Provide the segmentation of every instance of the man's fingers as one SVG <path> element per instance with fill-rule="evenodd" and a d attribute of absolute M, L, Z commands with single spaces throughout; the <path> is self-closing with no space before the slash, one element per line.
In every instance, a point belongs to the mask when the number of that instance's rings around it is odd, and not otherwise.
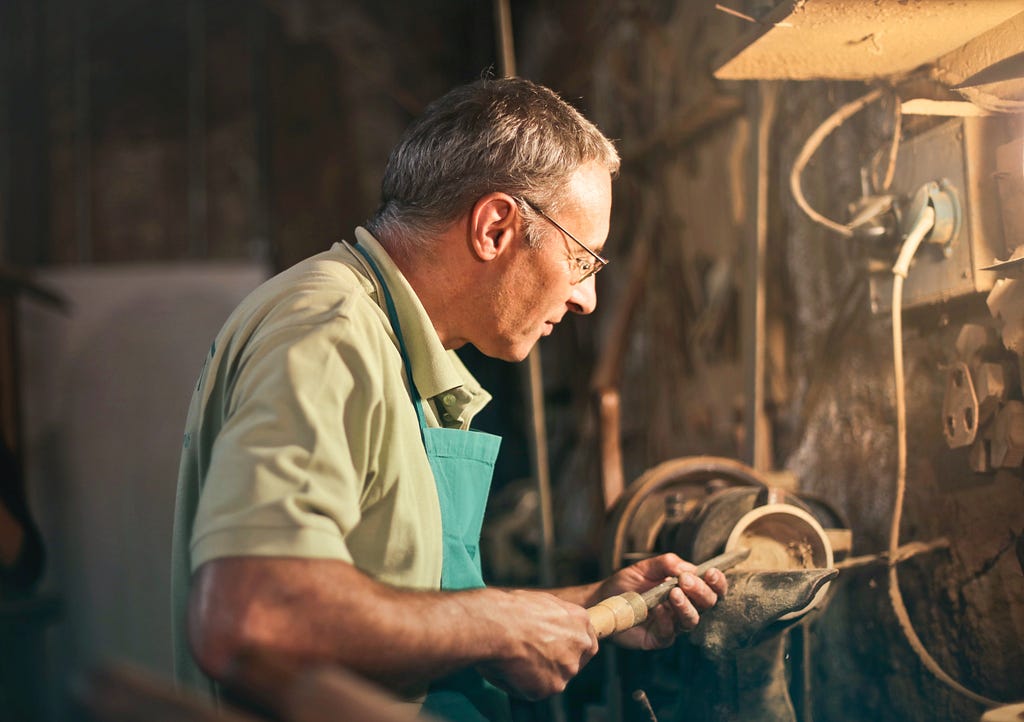
<path fill-rule="evenodd" d="M 708 583 L 708 586 L 715 590 L 718 596 L 722 596 L 729 591 L 729 579 L 721 569 L 709 569 L 704 576 L 704 581 Z"/>
<path fill-rule="evenodd" d="M 668 576 L 674 576 L 678 577 L 685 573 L 694 571 L 697 567 L 672 553 L 667 553 L 644 560 L 633 566 L 642 573 L 645 578 L 659 581 Z"/>
<path fill-rule="evenodd" d="M 675 613 L 676 624 L 679 629 L 686 631 L 691 630 L 696 627 L 699 621 L 699 612 L 690 599 L 681 588 L 676 588 L 670 593 L 669 598 L 670 603 Z"/>
<path fill-rule="evenodd" d="M 679 579 L 679 587 L 683 593 L 692 603 L 697 609 L 702 611 L 708 609 L 716 604 L 718 599 L 717 593 L 703 580 L 692 574 L 688 573 L 683 575 Z"/>
<path fill-rule="evenodd" d="M 652 649 L 666 648 L 672 644 L 680 630 L 679 622 L 672 604 L 667 605 L 660 605 L 651 610 L 651 614 L 647 628 L 647 636 L 643 648 Z"/>

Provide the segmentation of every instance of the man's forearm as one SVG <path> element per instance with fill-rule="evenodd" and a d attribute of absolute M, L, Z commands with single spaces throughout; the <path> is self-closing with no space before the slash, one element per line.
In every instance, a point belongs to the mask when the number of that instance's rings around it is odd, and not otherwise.
<path fill-rule="evenodd" d="M 558 693 L 598 649 L 586 612 L 548 593 L 488 588 L 455 592 L 406 591 L 377 582 L 343 561 L 289 558 L 236 557 L 211 561 L 196 571 L 189 611 L 190 643 L 200 666 L 214 678 L 225 679 L 235 658 L 249 649 L 300 659 L 327 660 L 345 666 L 404 695 L 423 692 L 427 683 L 459 668 L 478 665 L 490 679 L 531 699 Z"/>
<path fill-rule="evenodd" d="M 450 594 L 403 591 L 375 581 L 343 561 L 284 558 L 243 557 L 214 560 L 196 571 L 189 615 L 190 640 L 199 664 L 213 677 L 224 677 L 233 657 L 250 647 L 293 657 L 334 661 L 402 692 L 421 689 L 426 682 L 456 668 L 499 656 L 503 637 L 498 617 L 502 604 L 499 591 L 479 590 Z"/>
<path fill-rule="evenodd" d="M 552 594 L 563 600 L 583 607 L 587 607 L 597 603 L 600 599 L 598 592 L 602 582 L 594 582 L 589 584 L 551 589 L 546 591 Z"/>

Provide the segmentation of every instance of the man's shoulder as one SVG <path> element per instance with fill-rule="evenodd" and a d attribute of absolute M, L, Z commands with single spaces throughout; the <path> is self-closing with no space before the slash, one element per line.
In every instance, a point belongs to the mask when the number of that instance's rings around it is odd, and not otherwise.
<path fill-rule="evenodd" d="M 345 244 L 337 243 L 328 250 L 303 260 L 269 280 L 264 285 L 271 298 L 286 298 L 296 296 L 306 296 L 329 303 L 348 298 L 370 298 L 374 291 L 374 285 L 361 270 L 361 265 L 350 247 Z"/>
<path fill-rule="evenodd" d="M 338 309 L 343 306 L 358 305 L 365 302 L 376 305 L 373 300 L 375 293 L 373 284 L 361 271 L 358 263 L 347 246 L 336 243 L 331 249 L 306 259 L 285 270 L 263 283 L 241 304 L 240 308 L 250 307 L 263 310 L 265 314 L 279 313 L 298 314 L 316 314 L 328 309 Z"/>
<path fill-rule="evenodd" d="M 329 335 L 354 330 L 364 333 L 388 333 L 380 321 L 386 318 L 376 302 L 374 286 L 361 270 L 349 247 L 336 243 L 331 249 L 306 259 L 267 280 L 245 298 L 224 325 L 221 333 L 248 346 L 262 339 L 284 335 L 304 335 L 312 332 Z"/>

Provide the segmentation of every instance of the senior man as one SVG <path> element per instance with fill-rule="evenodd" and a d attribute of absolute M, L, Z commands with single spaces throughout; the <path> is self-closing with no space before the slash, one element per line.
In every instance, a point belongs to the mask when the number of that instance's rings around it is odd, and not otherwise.
<path fill-rule="evenodd" d="M 641 648 L 666 647 L 726 590 L 725 576 L 716 569 L 697 579 L 692 565 L 671 554 L 643 561 L 591 585 L 547 591 L 487 588 L 481 576 L 477 545 L 499 438 L 469 429 L 473 417 L 490 399 L 452 351 L 468 343 L 491 357 L 518 362 L 569 313 L 590 314 L 597 304 L 594 276 L 607 262 L 601 255 L 609 229 L 611 182 L 620 162 L 613 146 L 593 125 L 549 89 L 521 79 L 485 79 L 453 90 L 429 106 L 399 141 L 385 168 L 380 209 L 354 239 L 300 263 L 257 288 L 231 315 L 210 349 L 189 410 L 178 488 L 173 573 L 178 673 L 186 681 L 223 678 L 235 656 L 249 648 L 343 664 L 447 720 L 508 719 L 507 690 L 534 700 L 560 691 L 598 649 L 584 606 L 625 590 L 641 591 L 674 574 L 683 581 L 644 626 L 619 634 L 618 643 Z"/>

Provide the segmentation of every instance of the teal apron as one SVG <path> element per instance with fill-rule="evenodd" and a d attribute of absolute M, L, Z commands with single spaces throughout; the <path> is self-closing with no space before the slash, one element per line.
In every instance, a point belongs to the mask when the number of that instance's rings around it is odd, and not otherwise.
<path fill-rule="evenodd" d="M 363 248 L 355 246 L 368 262 L 383 290 L 389 319 L 398 341 L 414 407 L 418 418 L 421 436 L 436 485 L 442 521 L 443 553 L 441 589 L 451 591 L 484 587 L 479 552 L 480 533 L 500 438 L 494 435 L 465 430 L 428 427 L 412 374 L 412 370 L 393 299 L 377 264 Z M 422 710 L 436 717 L 453 722 L 508 722 L 511 718 L 508 696 L 486 681 L 475 669 L 467 668 L 432 683 Z"/>

